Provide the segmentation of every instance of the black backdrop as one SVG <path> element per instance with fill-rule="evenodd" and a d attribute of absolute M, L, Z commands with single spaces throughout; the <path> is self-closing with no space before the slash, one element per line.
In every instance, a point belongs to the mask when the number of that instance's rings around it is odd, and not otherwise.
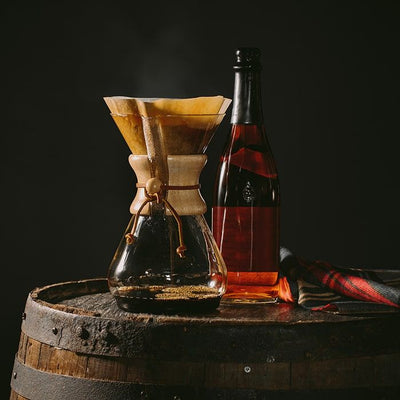
<path fill-rule="evenodd" d="M 20 332 L 20 318 L 28 292 L 36 286 L 69 280 L 105 276 L 110 260 L 129 218 L 128 208 L 134 193 L 134 176 L 127 162 L 129 151 L 108 113 L 102 96 L 123 95 L 143 97 L 190 97 L 221 94 L 231 98 L 233 86 L 232 64 L 235 47 L 256 46 L 262 50 L 264 111 L 270 142 L 279 168 L 282 196 L 282 242 L 297 254 L 343 265 L 390 267 L 399 265 L 397 250 L 400 224 L 400 197 L 397 137 L 399 133 L 399 9 L 395 1 L 297 1 L 185 1 L 98 1 L 16 1 L 2 7 L 1 18 L 2 111 L 1 116 L 1 260 L 2 360 L 8 373 L 3 374 L 4 399 L 8 397 L 12 363 Z M 230 110 L 209 148 L 209 161 L 201 177 L 203 197 L 210 204 L 217 160 L 228 132 Z"/>

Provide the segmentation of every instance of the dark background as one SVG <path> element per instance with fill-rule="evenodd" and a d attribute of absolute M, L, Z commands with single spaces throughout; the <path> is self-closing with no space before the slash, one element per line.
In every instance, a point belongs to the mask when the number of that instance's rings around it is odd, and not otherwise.
<path fill-rule="evenodd" d="M 256 46 L 262 50 L 264 114 L 270 142 L 278 165 L 282 197 L 282 243 L 299 255 L 326 260 L 341 265 L 392 267 L 399 266 L 400 191 L 398 174 L 399 96 L 399 8 L 396 1 L 297 1 L 175 1 L 15 1 L 1 7 L 1 29 L 2 102 L 0 143 L 1 171 L 2 364 L 7 371 L 2 377 L 3 398 L 8 398 L 12 364 L 20 333 L 21 314 L 29 291 L 37 286 L 70 280 L 105 276 L 111 258 L 130 217 L 128 209 L 134 194 L 134 175 L 127 162 L 129 152 L 101 97 L 116 95 L 144 97 L 191 97 L 220 94 L 232 98 L 233 84 L 232 64 L 235 47 Z M 201 177 L 203 197 L 210 206 L 217 161 L 228 133 L 231 107 L 208 150 L 209 162 Z"/>

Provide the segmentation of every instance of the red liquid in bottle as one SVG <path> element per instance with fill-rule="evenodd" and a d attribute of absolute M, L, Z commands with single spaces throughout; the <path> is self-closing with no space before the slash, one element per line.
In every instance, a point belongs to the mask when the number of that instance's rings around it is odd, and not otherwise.
<path fill-rule="evenodd" d="M 223 298 L 249 302 L 258 301 L 271 302 L 276 300 L 278 293 L 279 249 L 280 206 L 279 185 L 275 164 L 267 141 L 262 132 L 263 128 L 256 125 L 232 125 L 231 140 L 221 159 L 216 185 L 213 211 L 213 233 L 227 267 L 228 271 L 228 284 L 227 291 Z"/>

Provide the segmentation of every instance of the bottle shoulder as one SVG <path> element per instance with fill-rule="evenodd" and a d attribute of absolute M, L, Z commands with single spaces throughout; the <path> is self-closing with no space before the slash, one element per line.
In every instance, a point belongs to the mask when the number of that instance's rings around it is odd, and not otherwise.
<path fill-rule="evenodd" d="M 227 138 L 227 145 L 231 144 L 232 148 L 239 147 L 252 147 L 260 151 L 267 152 L 271 152 L 271 150 L 266 130 L 264 125 L 250 124 L 232 124 L 230 128 L 229 134 Z"/>
<path fill-rule="evenodd" d="M 246 170 L 264 176 L 277 178 L 277 170 L 275 160 L 273 155 L 263 126 L 251 125 L 233 125 L 231 128 L 231 133 L 228 137 L 220 159 L 220 164 L 224 163 L 229 165 L 233 165 L 241 169 Z"/>

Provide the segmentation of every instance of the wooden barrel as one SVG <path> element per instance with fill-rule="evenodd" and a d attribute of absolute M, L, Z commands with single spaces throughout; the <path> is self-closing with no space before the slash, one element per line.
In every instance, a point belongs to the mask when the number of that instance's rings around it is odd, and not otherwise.
<path fill-rule="evenodd" d="M 370 399 L 384 393 L 386 399 L 399 394 L 400 380 L 400 364 L 399 315 L 366 317 L 344 316 L 307 311 L 289 304 L 247 305 L 221 305 L 215 312 L 199 315 L 157 315 L 128 313 L 118 309 L 108 290 L 105 278 L 56 284 L 36 289 L 29 294 L 23 316 L 20 342 L 11 379 L 11 399 L 48 400 L 110 399 L 115 400 L 144 399 L 293 399 L 302 394 L 308 398 L 336 398 L 356 393 Z"/>

